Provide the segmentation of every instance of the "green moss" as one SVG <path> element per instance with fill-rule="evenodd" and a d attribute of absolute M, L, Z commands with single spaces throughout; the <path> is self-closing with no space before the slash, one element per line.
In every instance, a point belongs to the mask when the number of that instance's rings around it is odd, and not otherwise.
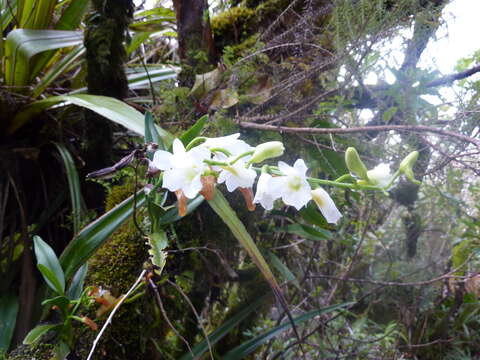
<path fill-rule="evenodd" d="M 30 346 L 26 345 L 22 345 L 18 347 L 7 356 L 5 360 L 33 360 L 31 359 L 40 360 L 50 360 L 54 354 L 53 353 L 54 344 L 48 344 L 38 343 Z"/>
<path fill-rule="evenodd" d="M 255 14 L 255 10 L 240 6 L 238 6 L 229 9 L 219 14 L 212 18 L 211 23 L 212 30 L 215 35 L 220 35 L 227 31 L 231 31 L 234 26 L 239 35 L 245 32 L 250 30 L 249 28 L 255 20 L 254 18 Z"/>

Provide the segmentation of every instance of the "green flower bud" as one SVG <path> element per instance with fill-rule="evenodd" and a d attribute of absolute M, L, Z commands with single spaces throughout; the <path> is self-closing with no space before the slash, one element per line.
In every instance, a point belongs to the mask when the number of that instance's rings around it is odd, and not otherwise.
<path fill-rule="evenodd" d="M 407 178 L 407 179 L 416 184 L 421 184 L 421 182 L 415 179 L 413 169 L 413 167 L 417 160 L 419 156 L 419 152 L 417 151 L 413 151 L 403 159 L 399 166 L 399 171 L 404 174 Z"/>
<path fill-rule="evenodd" d="M 351 147 L 348 147 L 345 153 L 345 160 L 347 167 L 352 174 L 357 176 L 360 178 L 368 181 L 367 170 L 366 166 L 364 164 L 360 158 L 355 148 Z"/>
<path fill-rule="evenodd" d="M 283 155 L 285 149 L 283 143 L 278 141 L 272 141 L 261 144 L 257 145 L 255 149 L 251 159 L 249 160 L 249 164 L 258 163 L 270 158 L 274 158 Z"/>

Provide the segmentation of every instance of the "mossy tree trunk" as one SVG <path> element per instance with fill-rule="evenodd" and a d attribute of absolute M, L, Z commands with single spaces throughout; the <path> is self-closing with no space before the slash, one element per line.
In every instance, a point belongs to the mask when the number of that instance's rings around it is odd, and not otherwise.
<path fill-rule="evenodd" d="M 88 18 L 84 41 L 86 49 L 88 93 L 96 95 L 102 95 L 122 99 L 126 97 L 128 92 L 128 83 L 124 68 L 126 53 L 124 45 L 126 38 L 129 24 L 132 19 L 134 7 L 133 1 L 129 0 L 92 0 L 93 9 Z M 84 160 L 86 164 L 83 174 L 108 166 L 111 160 L 112 143 L 112 127 L 110 123 L 100 116 L 92 112 L 88 111 L 85 116 L 85 156 Z M 95 184 L 89 184 L 85 193 L 87 203 L 90 207 L 101 208 L 103 203 L 103 189 Z"/>
<path fill-rule="evenodd" d="M 180 85 L 189 87 L 193 86 L 195 74 L 197 74 L 208 71 L 211 64 L 215 64 L 216 60 L 216 52 L 214 46 L 208 13 L 208 2 L 205 0 L 173 0 L 176 15 L 178 38 L 179 43 L 178 54 L 182 63 L 182 70 L 179 76 L 179 81 Z"/>

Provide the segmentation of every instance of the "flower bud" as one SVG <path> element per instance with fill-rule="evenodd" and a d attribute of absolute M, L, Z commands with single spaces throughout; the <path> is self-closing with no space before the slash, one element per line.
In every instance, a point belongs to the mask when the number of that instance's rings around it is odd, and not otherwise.
<path fill-rule="evenodd" d="M 357 176 L 362 179 L 367 180 L 368 178 L 367 173 L 367 169 L 366 167 L 360 158 L 356 149 L 352 147 L 348 147 L 345 153 L 345 160 L 347 167 L 351 173 Z"/>
<path fill-rule="evenodd" d="M 419 152 L 417 151 L 413 151 L 404 158 L 400 164 L 399 167 L 400 172 L 404 173 L 407 178 L 407 179 L 416 184 L 420 184 L 421 182 L 415 179 L 413 169 L 413 167 L 417 160 L 419 156 Z"/>
<path fill-rule="evenodd" d="M 332 223 L 336 224 L 342 215 L 337 208 L 335 204 L 329 195 L 324 189 L 320 187 L 311 191 L 312 199 L 314 200 L 322 214 L 324 216 L 328 223 Z"/>
<path fill-rule="evenodd" d="M 283 143 L 279 141 L 272 141 L 261 144 L 257 145 L 255 149 L 251 159 L 249 161 L 250 164 L 254 163 L 258 163 L 270 158 L 274 158 L 283 155 L 285 149 Z"/>

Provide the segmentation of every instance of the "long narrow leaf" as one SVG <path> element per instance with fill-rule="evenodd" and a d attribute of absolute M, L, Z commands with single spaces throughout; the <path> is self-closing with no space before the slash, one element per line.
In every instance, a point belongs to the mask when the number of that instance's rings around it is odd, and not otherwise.
<path fill-rule="evenodd" d="M 92 223 L 91 223 L 79 232 L 75 238 L 71 241 L 60 257 L 60 263 L 64 269 L 66 279 L 70 278 L 94 253 L 110 236 L 116 230 L 133 214 L 134 196 L 131 196 Z M 143 190 L 136 193 L 136 203 L 137 207 L 143 206 L 145 202 L 145 195 Z"/>
<path fill-rule="evenodd" d="M 54 27 L 59 30 L 72 30 L 77 29 L 80 24 L 82 20 L 84 15 L 88 9 L 89 4 L 89 0 L 71 0 L 67 7 L 63 12 L 60 18 Z"/>
<path fill-rule="evenodd" d="M 32 66 L 31 61 L 34 56 L 44 51 L 79 45 L 83 42 L 83 33 L 79 31 L 43 30 L 17 29 L 10 32 L 6 38 L 5 49 L 6 54 L 5 75 L 5 80 L 7 85 L 16 86 L 21 86 L 26 85 L 35 74 L 32 73 Z"/>
<path fill-rule="evenodd" d="M 159 68 L 152 68 L 148 67 L 146 72 L 144 69 L 138 71 L 127 73 L 127 79 L 130 89 L 150 88 L 150 83 L 154 84 L 160 81 L 172 79 L 175 79 L 179 70 L 178 68 L 167 68 L 163 67 Z M 87 87 L 81 87 L 83 88 L 76 89 L 68 93 L 68 95 L 73 95 L 87 92 Z"/>
<path fill-rule="evenodd" d="M 74 161 L 72 157 L 69 152 L 64 145 L 56 143 L 55 144 L 61 155 L 66 170 L 69 188 L 72 207 L 72 213 L 74 233 L 77 233 L 80 229 L 82 218 L 83 211 L 82 210 L 82 204 L 80 183 L 78 174 L 75 165 Z"/>
<path fill-rule="evenodd" d="M 269 266 L 253 240 L 247 231 L 245 227 L 220 191 L 215 188 L 215 194 L 213 199 L 208 201 L 210 206 L 230 229 L 233 234 L 245 249 L 266 280 L 269 284 L 278 301 L 292 323 L 292 327 L 298 339 L 299 336 L 284 296 L 278 283 Z"/>
<path fill-rule="evenodd" d="M 17 114 L 8 130 L 11 134 L 26 122 L 42 111 L 59 104 L 65 105 L 71 103 L 89 109 L 122 126 L 143 136 L 145 135 L 144 115 L 132 107 L 121 101 L 114 98 L 104 96 L 84 94 L 79 94 L 75 95 L 65 95 L 52 97 L 32 103 Z M 157 126 L 157 130 L 163 141 L 166 146 L 170 146 L 173 141 L 173 136 L 168 132 Z"/>
<path fill-rule="evenodd" d="M 274 291 L 281 291 L 278 283 L 269 266 L 253 240 L 242 223 L 221 192 L 215 189 L 215 194 L 213 199 L 208 201 L 209 204 L 217 214 L 229 228 L 240 243 L 242 245 L 261 272 Z"/>
<path fill-rule="evenodd" d="M 194 125 L 190 127 L 187 131 L 183 133 L 180 139 L 184 145 L 186 145 L 196 137 L 198 137 L 203 129 L 205 125 L 208 120 L 208 115 L 205 115 L 196 121 Z"/>
<path fill-rule="evenodd" d="M 85 48 L 82 44 L 71 51 L 58 62 L 54 66 L 50 67 L 46 74 L 41 77 L 40 81 L 34 88 L 32 92 L 32 98 L 36 98 L 42 94 L 47 87 L 61 75 L 76 61 L 84 55 L 85 51 Z"/>
<path fill-rule="evenodd" d="M 262 303 L 265 300 L 266 296 L 262 296 L 253 302 L 231 317 L 226 321 L 219 327 L 208 336 L 209 342 L 212 347 L 215 344 L 228 334 L 233 329 L 248 316 L 257 309 Z M 180 360 L 190 360 L 197 359 L 208 350 L 208 343 L 205 339 L 192 348 L 193 358 L 191 353 L 187 353 L 182 356 Z"/>
<path fill-rule="evenodd" d="M 271 339 L 292 327 L 291 322 L 286 322 L 244 343 L 232 350 L 222 357 L 223 360 L 239 360 L 245 358 L 259 347 Z M 344 303 L 330 306 L 319 310 L 315 310 L 304 314 L 294 319 L 294 324 L 299 324 L 316 316 L 334 311 L 346 307 L 352 303 Z"/>
<path fill-rule="evenodd" d="M 19 306 L 18 298 L 12 294 L 5 294 L 0 297 L 0 354 L 3 352 L 7 352 L 9 348 L 15 327 L 16 322 L 16 318 Z"/>

